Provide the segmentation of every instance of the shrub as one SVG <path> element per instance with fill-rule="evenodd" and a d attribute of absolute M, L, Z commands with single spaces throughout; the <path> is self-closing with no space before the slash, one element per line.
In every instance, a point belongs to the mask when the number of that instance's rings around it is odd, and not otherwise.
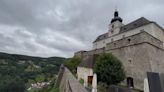
<path fill-rule="evenodd" d="M 74 58 L 70 58 L 65 61 L 64 65 L 68 68 L 74 73 L 76 73 L 77 66 L 80 64 L 80 58 L 76 57 L 72 57 Z"/>
<path fill-rule="evenodd" d="M 84 81 L 81 77 L 79 81 L 80 83 L 81 84 L 83 85 L 84 83 Z"/>
<path fill-rule="evenodd" d="M 114 55 L 110 53 L 106 53 L 105 55 L 105 53 L 101 55 L 96 59 L 96 62 L 94 66 L 94 72 L 97 73 L 98 78 L 98 82 L 106 85 L 117 84 L 124 80 L 125 76 L 124 70 L 123 69 L 122 64 L 119 59 L 117 59 Z"/>

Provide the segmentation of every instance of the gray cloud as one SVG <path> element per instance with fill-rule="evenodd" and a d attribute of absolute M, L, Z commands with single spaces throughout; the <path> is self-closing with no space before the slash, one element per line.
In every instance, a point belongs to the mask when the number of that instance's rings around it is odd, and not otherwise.
<path fill-rule="evenodd" d="M 0 51 L 14 53 L 46 57 L 51 56 L 63 56 L 67 57 L 72 56 L 75 51 L 82 50 L 86 50 L 91 49 L 92 43 L 97 36 L 102 33 L 107 32 L 108 24 L 109 24 L 116 6 L 120 13 L 120 15 L 123 19 L 125 24 L 143 16 L 151 20 L 156 21 L 159 25 L 164 26 L 163 18 L 164 14 L 162 11 L 164 8 L 163 4 L 164 2 L 163 0 L 139 0 L 135 1 L 129 0 L 93 0 L 95 1 L 89 0 L 0 0 Z"/>

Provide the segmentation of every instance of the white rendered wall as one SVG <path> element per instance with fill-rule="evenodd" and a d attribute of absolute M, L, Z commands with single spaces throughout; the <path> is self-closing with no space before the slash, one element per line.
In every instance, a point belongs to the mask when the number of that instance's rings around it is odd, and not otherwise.
<path fill-rule="evenodd" d="M 84 85 L 88 85 L 88 76 L 93 76 L 93 69 L 89 68 L 82 67 L 78 67 L 77 70 L 77 72 L 78 80 L 82 79 L 80 78 L 84 79 Z"/>
<path fill-rule="evenodd" d="M 124 25 L 119 21 L 117 21 L 113 22 L 113 23 L 109 25 L 108 35 L 109 37 L 117 34 L 120 32 L 120 28 Z"/>
<path fill-rule="evenodd" d="M 164 47 L 164 30 L 163 30 L 156 25 L 155 24 L 151 24 L 153 25 L 153 31 L 154 29 L 153 33 L 154 31 L 154 37 L 155 37 L 163 42 L 163 49 Z"/>

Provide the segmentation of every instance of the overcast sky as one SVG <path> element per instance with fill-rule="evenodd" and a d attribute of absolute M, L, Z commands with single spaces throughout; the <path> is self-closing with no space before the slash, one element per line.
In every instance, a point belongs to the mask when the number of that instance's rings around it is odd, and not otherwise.
<path fill-rule="evenodd" d="M 72 56 L 75 51 L 82 50 L 88 50 L 92 48 L 92 43 L 98 35 L 107 32 L 108 25 L 113 17 L 113 13 L 116 6 L 119 12 L 119 16 L 123 18 L 123 23 L 126 24 L 137 19 L 137 18 L 144 17 L 150 20 L 157 22 L 160 26 L 164 27 L 164 0 L 0 0 L 0 52 L 14 53 L 21 54 L 46 57 L 53 56 L 57 56 L 68 57 Z"/>

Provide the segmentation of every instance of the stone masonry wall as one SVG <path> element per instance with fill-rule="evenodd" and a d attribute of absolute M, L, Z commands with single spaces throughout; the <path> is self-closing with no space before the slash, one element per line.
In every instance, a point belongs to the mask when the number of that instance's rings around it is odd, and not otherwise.
<path fill-rule="evenodd" d="M 159 40 L 152 36 L 148 33 L 143 31 L 143 32 L 130 36 L 113 42 L 107 44 L 106 50 L 114 49 L 123 47 L 133 45 L 139 44 L 144 42 L 147 43 L 148 43 L 160 48 L 163 48 L 163 44 L 162 41 Z"/>
<path fill-rule="evenodd" d="M 64 69 L 64 70 L 62 74 L 63 74 L 62 77 L 63 78 L 57 78 L 60 79 L 59 86 L 59 92 L 87 92 L 87 90 L 83 87 L 84 86 L 79 83 L 79 82 L 73 75 L 65 66 Z"/>
<path fill-rule="evenodd" d="M 132 77 L 134 82 L 134 86 L 135 88 L 143 90 L 143 86 L 144 78 L 146 78 L 146 72 L 148 72 L 152 71 L 149 61 L 149 54 L 148 54 L 149 52 L 146 45 L 148 44 L 146 43 L 142 43 L 142 44 L 130 46 L 125 47 L 117 49 L 108 50 L 107 53 L 111 53 L 117 57 L 117 58 L 121 60 L 126 74 L 126 77 Z"/>
<path fill-rule="evenodd" d="M 151 45 L 147 45 L 147 48 L 149 52 L 148 54 L 149 56 L 149 61 L 152 68 L 152 72 L 155 72 L 164 73 L 164 50 L 163 49 L 155 48 L 153 48 L 155 47 Z"/>
<path fill-rule="evenodd" d="M 107 53 L 112 53 L 121 60 L 125 70 L 127 78 L 128 77 L 132 77 L 134 82 L 134 86 L 135 88 L 143 90 L 143 86 L 144 78 L 146 78 L 146 73 L 149 72 L 160 72 L 164 73 L 164 52 L 162 48 L 162 42 L 145 32 L 144 32 L 128 37 L 125 38 L 111 43 L 107 45 L 106 52 Z"/>
<path fill-rule="evenodd" d="M 121 60 L 126 73 L 127 78 L 128 77 L 132 77 L 134 82 L 134 86 L 135 88 L 143 90 L 144 78 L 146 78 L 146 73 L 149 72 L 155 72 L 164 73 L 164 57 L 163 42 L 152 36 L 148 33 L 144 31 L 140 32 L 140 33 L 127 37 L 124 38 L 107 44 L 106 48 L 104 48 L 88 51 L 82 54 L 85 55 L 97 54 L 106 53 L 113 53 L 117 58 Z M 126 83 L 126 80 L 125 81 Z"/>

